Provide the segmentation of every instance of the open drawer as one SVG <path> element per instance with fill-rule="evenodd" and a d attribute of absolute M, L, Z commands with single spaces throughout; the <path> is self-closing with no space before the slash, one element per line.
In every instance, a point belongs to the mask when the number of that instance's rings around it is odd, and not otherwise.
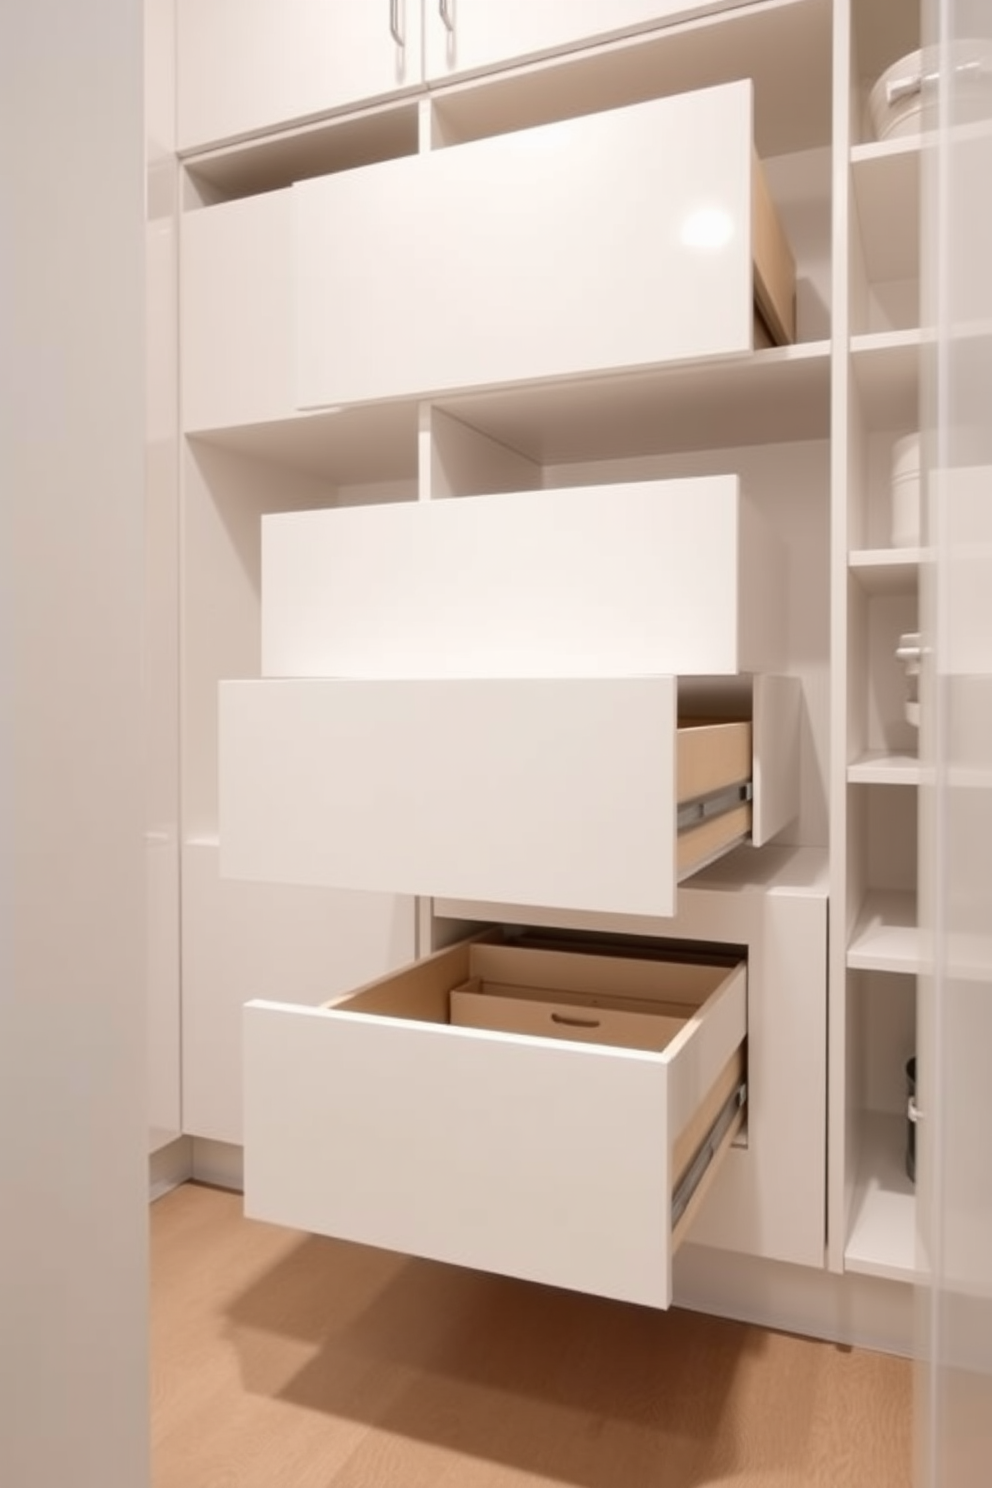
<path fill-rule="evenodd" d="M 660 960 L 591 948 L 566 949 L 486 938 L 458 944 L 323 1009 L 250 1002 L 245 1009 L 245 1195 L 247 1212 L 254 1217 L 389 1249 L 659 1307 L 671 1303 L 671 1259 L 743 1119 L 747 1017 L 746 966 L 732 961 Z M 465 1011 L 465 999 L 490 1009 Z"/>
<path fill-rule="evenodd" d="M 446 393 L 550 378 L 587 376 L 706 357 L 748 353 L 754 348 L 755 309 L 776 342 L 795 340 L 795 266 L 754 152 L 752 83 L 745 80 L 520 130 L 301 182 L 293 188 L 297 402 L 307 408 Z"/>
<path fill-rule="evenodd" d="M 679 722 L 677 680 L 670 676 L 615 678 L 368 680 L 282 678 L 220 684 L 220 869 L 228 877 L 653 916 L 674 914 L 677 883 L 749 835 L 760 844 L 794 814 L 798 684 L 787 678 L 755 678 L 753 721 Z"/>

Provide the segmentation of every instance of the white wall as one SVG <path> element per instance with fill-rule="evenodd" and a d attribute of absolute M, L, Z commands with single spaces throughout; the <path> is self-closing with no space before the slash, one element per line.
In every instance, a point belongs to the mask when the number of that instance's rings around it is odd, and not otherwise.
<path fill-rule="evenodd" d="M 0 833 L 0 1482 L 7 1488 L 136 1488 L 147 1482 L 146 1211 L 142 800 L 141 615 L 143 460 L 143 165 L 141 5 L 128 0 L 32 0 L 0 5 Z"/>

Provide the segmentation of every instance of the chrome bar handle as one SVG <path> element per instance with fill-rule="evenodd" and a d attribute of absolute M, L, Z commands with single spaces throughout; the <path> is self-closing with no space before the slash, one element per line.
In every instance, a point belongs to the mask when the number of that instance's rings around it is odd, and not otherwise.
<path fill-rule="evenodd" d="M 450 6 L 451 0 L 439 0 L 439 12 L 442 22 L 449 33 L 454 33 L 454 20 L 450 10 Z"/>
<path fill-rule="evenodd" d="M 405 39 L 400 26 L 399 10 L 400 0 L 390 0 L 390 20 L 389 24 L 391 35 L 397 46 L 402 48 L 405 47 Z"/>

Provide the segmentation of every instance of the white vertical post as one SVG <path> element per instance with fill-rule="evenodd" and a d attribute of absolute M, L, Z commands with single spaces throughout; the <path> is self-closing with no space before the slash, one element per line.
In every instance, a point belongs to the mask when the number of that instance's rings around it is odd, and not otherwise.
<path fill-rule="evenodd" d="M 139 1488 L 148 1481 L 144 893 L 142 755 L 142 509 L 144 496 L 142 7 L 133 0 L 36 0 L 0 6 L 0 180 L 3 184 L 3 227 L 0 241 L 0 1043 L 0 1483 L 20 1488 Z"/>

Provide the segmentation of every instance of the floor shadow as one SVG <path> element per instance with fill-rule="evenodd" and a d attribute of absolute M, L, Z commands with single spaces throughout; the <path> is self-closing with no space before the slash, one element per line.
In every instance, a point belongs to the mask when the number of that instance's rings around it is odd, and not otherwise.
<path fill-rule="evenodd" d="M 771 1456 L 780 1471 L 803 1456 L 805 1424 L 802 1411 L 787 1420 L 766 1401 L 775 1425 L 771 1433 L 756 1433 L 754 1397 L 766 1335 L 732 1322 L 674 1310 L 665 1313 L 317 1238 L 308 1238 L 245 1292 L 228 1311 L 229 1339 L 237 1350 L 246 1390 L 443 1449 L 586 1488 L 685 1488 L 717 1481 L 760 1453 Z M 275 1361 L 279 1339 L 290 1342 L 298 1365 L 301 1340 L 312 1348 L 307 1364 L 286 1374 Z M 363 1480 L 360 1458 L 354 1465 L 356 1488 Z M 352 1482 L 338 1473 L 334 1485 Z"/>

